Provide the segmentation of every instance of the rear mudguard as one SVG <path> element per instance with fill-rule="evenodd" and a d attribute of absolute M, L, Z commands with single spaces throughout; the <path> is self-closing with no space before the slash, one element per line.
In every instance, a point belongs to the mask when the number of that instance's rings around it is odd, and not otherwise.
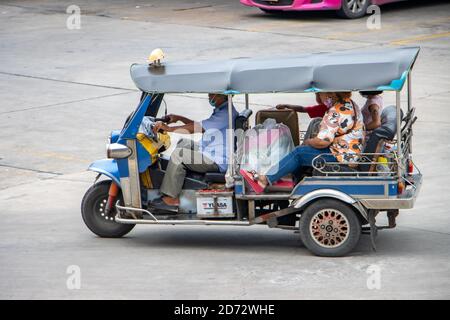
<path fill-rule="evenodd" d="M 353 206 L 367 221 L 368 217 L 367 212 L 360 203 L 350 196 L 340 191 L 332 189 L 320 189 L 316 190 L 310 192 L 295 200 L 292 204 L 295 208 L 301 209 L 305 207 L 316 200 L 323 198 L 332 198 L 336 199 Z"/>
<path fill-rule="evenodd" d="M 100 173 L 110 178 L 120 187 L 120 177 L 117 163 L 115 159 L 103 159 L 93 162 L 88 168 L 88 170 Z"/>

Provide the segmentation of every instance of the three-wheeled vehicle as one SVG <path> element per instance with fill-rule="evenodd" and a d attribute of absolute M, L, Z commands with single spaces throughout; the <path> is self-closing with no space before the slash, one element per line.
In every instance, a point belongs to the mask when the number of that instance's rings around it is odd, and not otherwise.
<path fill-rule="evenodd" d="M 89 170 L 98 173 L 96 180 L 84 196 L 81 208 L 83 220 L 91 231 L 101 237 L 122 237 L 137 224 L 250 226 L 264 223 L 270 228 L 281 228 L 298 232 L 303 243 L 312 253 L 321 256 L 341 256 L 351 252 L 364 232 L 369 235 L 374 249 L 377 230 L 395 227 L 399 210 L 412 208 L 421 186 L 422 176 L 412 159 L 412 142 L 413 124 L 416 119 L 411 97 L 411 71 L 419 50 L 416 46 L 390 49 L 310 54 L 278 59 L 254 59 L 244 58 L 215 62 L 195 62 L 136 64 L 131 66 L 131 77 L 142 93 L 141 101 L 120 130 L 112 131 L 107 148 L 107 158 L 90 164 Z M 249 120 L 251 113 L 249 94 L 261 94 L 359 91 L 378 90 L 395 92 L 396 104 L 384 108 L 381 127 L 373 131 L 356 165 L 351 166 L 336 162 L 330 163 L 320 156 L 315 158 L 311 170 L 297 180 L 291 188 L 271 186 L 264 194 L 254 193 L 240 174 L 238 157 L 240 151 L 232 130 L 244 132 L 250 127 Z M 165 133 L 145 134 L 139 130 L 144 118 L 151 122 L 156 120 L 165 93 L 219 93 L 228 95 L 229 130 L 229 160 L 227 173 L 204 173 L 188 172 L 180 199 L 179 213 L 173 214 L 152 212 L 150 204 L 157 196 L 169 160 L 160 154 L 168 147 L 169 137 Z M 232 99 L 241 94 L 246 106 L 232 124 Z M 388 219 L 384 226 L 376 226 L 376 216 L 384 212 Z M 401 106 L 401 93 L 406 86 L 407 108 Z M 301 141 L 298 130 L 291 130 L 297 145 Z"/>

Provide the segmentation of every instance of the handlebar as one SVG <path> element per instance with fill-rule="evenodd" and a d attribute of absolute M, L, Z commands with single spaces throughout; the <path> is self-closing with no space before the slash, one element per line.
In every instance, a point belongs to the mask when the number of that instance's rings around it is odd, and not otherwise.
<path fill-rule="evenodd" d="M 160 121 L 166 123 L 171 119 L 167 116 L 165 116 L 161 118 L 155 118 L 154 121 L 156 122 Z"/>

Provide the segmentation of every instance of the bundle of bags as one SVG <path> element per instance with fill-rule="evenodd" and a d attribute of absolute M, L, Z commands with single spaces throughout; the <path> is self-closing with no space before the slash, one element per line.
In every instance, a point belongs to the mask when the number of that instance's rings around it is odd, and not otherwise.
<path fill-rule="evenodd" d="M 273 119 L 268 118 L 262 123 L 246 131 L 238 149 L 242 154 L 239 155 L 240 161 L 240 169 L 257 172 L 259 174 L 266 174 L 270 167 L 279 163 L 282 158 L 288 154 L 294 149 L 294 145 L 290 130 L 286 125 L 277 122 Z"/>

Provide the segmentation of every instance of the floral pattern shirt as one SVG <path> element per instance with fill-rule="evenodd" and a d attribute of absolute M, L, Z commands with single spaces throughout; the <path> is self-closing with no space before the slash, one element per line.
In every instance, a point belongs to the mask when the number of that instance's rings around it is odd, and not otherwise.
<path fill-rule="evenodd" d="M 320 139 L 326 141 L 331 142 L 330 149 L 333 154 L 340 163 L 353 163 L 358 161 L 358 154 L 362 152 L 364 143 L 364 126 L 362 113 L 356 103 L 350 99 L 346 99 L 343 103 L 338 102 L 331 107 L 325 115 L 320 125 L 320 130 L 317 136 Z"/>

